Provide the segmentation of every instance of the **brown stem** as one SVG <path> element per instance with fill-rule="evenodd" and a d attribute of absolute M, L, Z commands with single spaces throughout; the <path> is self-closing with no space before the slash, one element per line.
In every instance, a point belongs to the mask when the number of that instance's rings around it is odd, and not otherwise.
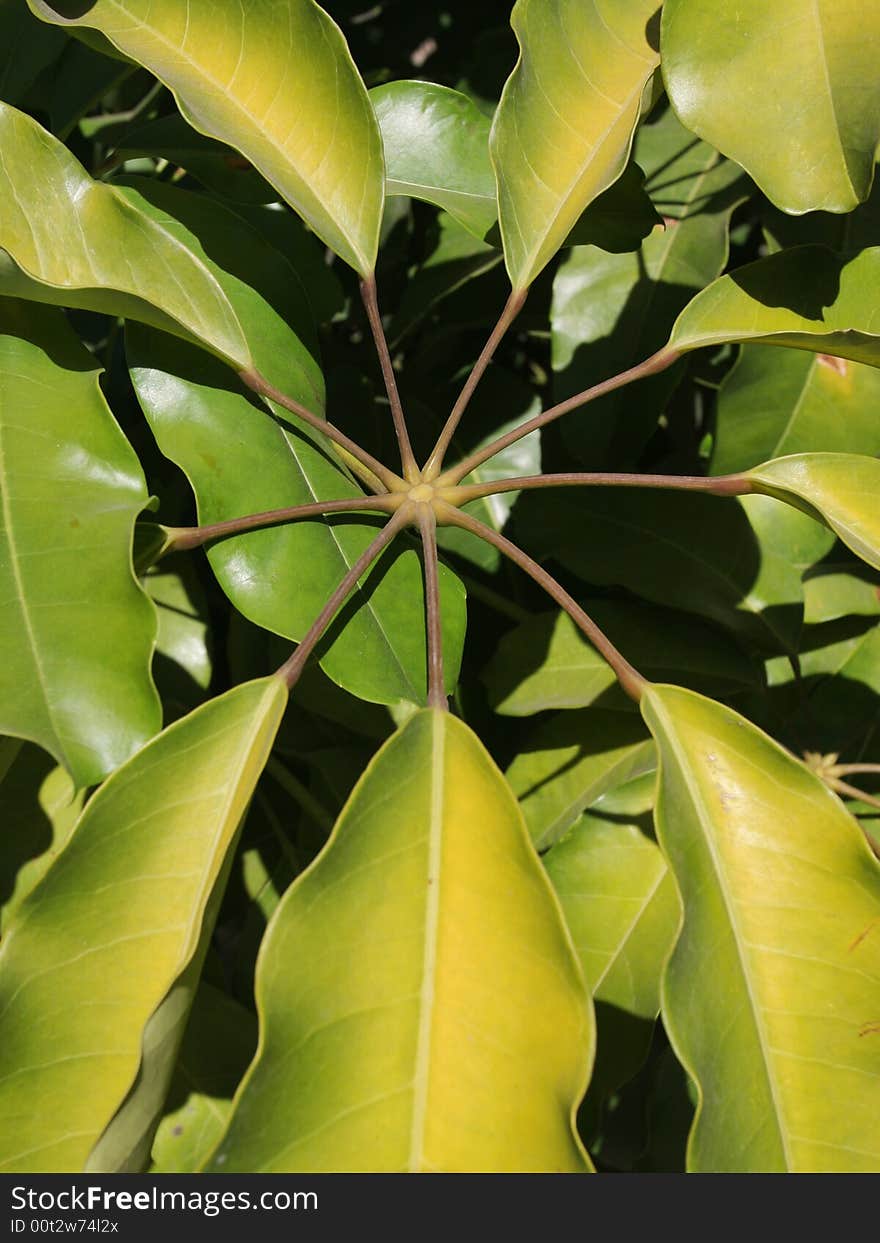
<path fill-rule="evenodd" d="M 866 763 L 848 763 L 846 764 L 834 764 L 829 771 L 831 775 L 835 777 L 865 773 L 880 773 L 880 764 Z"/>
<path fill-rule="evenodd" d="M 373 496 L 312 503 L 257 513 L 215 523 L 192 527 L 166 528 L 168 540 L 160 555 L 164 556 L 174 552 L 194 549 L 214 539 L 280 523 L 327 514 L 363 511 L 377 511 L 392 512 L 391 502 L 384 496 Z"/>
<path fill-rule="evenodd" d="M 604 633 L 558 582 L 531 557 L 505 537 L 478 520 L 438 499 L 435 503 L 437 513 L 448 523 L 469 531 L 498 549 L 534 579 L 568 614 L 608 663 L 623 689 L 635 702 L 639 702 L 646 680 L 623 656 Z"/>
<path fill-rule="evenodd" d="M 744 475 L 731 475 L 714 477 L 637 474 L 622 474 L 598 472 L 590 473 L 574 473 L 544 474 L 496 481 L 484 484 L 461 485 L 444 491 L 444 499 L 456 505 L 504 492 L 564 486 L 609 486 L 687 490 L 725 496 L 746 494 L 752 490 L 751 482 Z"/>
<path fill-rule="evenodd" d="M 426 505 L 418 505 L 418 519 L 422 542 L 425 586 L 428 669 L 428 706 L 448 709 L 448 703 L 445 688 L 442 643 L 442 629 L 439 593 L 438 554 L 436 535 L 436 520 L 432 509 Z"/>
<path fill-rule="evenodd" d="M 404 504 L 397 511 L 342 579 L 290 658 L 276 672 L 286 683 L 289 689 L 293 688 L 313 650 L 336 613 L 356 585 L 358 580 L 396 535 L 412 518 L 412 504 Z"/>
<path fill-rule="evenodd" d="M 671 366 L 681 356 L 676 350 L 662 350 L 636 366 L 606 380 L 535 416 L 489 444 L 471 454 L 435 481 L 438 486 L 454 485 L 484 462 L 537 429 L 542 427 L 571 411 L 608 393 L 647 376 L 661 372 Z"/>
<path fill-rule="evenodd" d="M 345 450 L 358 462 L 374 475 L 388 491 L 402 490 L 406 489 L 406 482 L 391 471 L 332 424 L 316 415 L 273 385 L 255 370 L 245 369 L 238 373 L 243 382 L 255 392 L 278 404 L 298 417 L 311 427 Z M 365 479 L 369 487 L 371 480 Z"/>
<path fill-rule="evenodd" d="M 379 359 L 399 449 L 403 474 L 408 481 L 414 482 L 420 477 L 412 449 L 392 363 L 378 305 L 375 276 L 371 275 L 360 283 L 361 296 L 367 315 Z"/>
<path fill-rule="evenodd" d="M 425 466 L 422 476 L 429 482 L 439 474 L 453 436 L 475 390 L 507 329 L 518 314 L 525 302 L 528 290 L 514 290 L 509 297 L 500 317 L 468 377 Z"/>

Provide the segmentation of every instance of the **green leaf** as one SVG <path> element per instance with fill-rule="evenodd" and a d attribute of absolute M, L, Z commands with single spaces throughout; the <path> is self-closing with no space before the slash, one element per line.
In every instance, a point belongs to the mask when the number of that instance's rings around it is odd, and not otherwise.
<path fill-rule="evenodd" d="M 822 246 L 801 246 L 761 259 L 720 278 L 695 297 L 678 318 L 670 338 L 670 348 L 685 351 L 726 342 L 750 341 L 798 348 L 880 366 L 880 329 L 876 317 L 876 291 L 880 278 L 880 247 L 867 248 L 853 258 L 837 255 Z"/>
<path fill-rule="evenodd" d="M 28 116 L 0 102 L 0 248 L 0 293 L 131 317 L 197 340 L 240 370 L 253 363 L 239 323 L 224 293 L 206 266 L 159 223 L 144 215 L 119 189 L 91 179 L 69 150 Z"/>
<path fill-rule="evenodd" d="M 283 683 L 274 678 L 240 685 L 171 726 L 122 767 L 94 794 L 61 855 L 21 906 L 0 947 L 0 996 L 4 1009 L 4 1039 L 0 1048 L 0 1109 L 6 1122 L 0 1141 L 0 1170 L 38 1172 L 131 1168 L 148 1155 L 153 1127 L 159 1116 L 179 1039 L 239 823 L 263 766 L 288 697 Z M 52 1108 L 34 1108 L 38 1101 L 52 1101 Z M 130 1152 L 120 1142 L 134 1135 Z M 120 1138 L 107 1150 L 114 1129 Z"/>
<path fill-rule="evenodd" d="M 824 523 L 849 547 L 875 569 L 880 569 L 880 512 L 876 501 L 880 492 L 880 459 L 853 454 L 810 453 L 793 455 L 763 464 L 746 473 L 756 490 L 792 505 Z"/>
<path fill-rule="evenodd" d="M 663 969 L 678 935 L 681 911 L 674 882 L 659 848 L 634 825 L 612 824 L 587 814 L 580 819 L 569 834 L 550 849 L 542 860 L 557 894 L 588 985 L 595 999 L 646 1019 L 655 1019 L 660 1007 L 660 982 Z"/>
<path fill-rule="evenodd" d="M 98 783 L 161 727 L 161 710 L 149 669 L 156 632 L 156 614 L 131 572 L 133 522 L 149 498 L 139 463 L 112 416 L 99 387 L 99 369 L 57 311 L 2 299 L 0 303 L 0 599 L 0 639 L 5 657 L 0 665 L 0 730 L 38 742 L 68 769 L 79 787 Z"/>
<path fill-rule="evenodd" d="M 211 681 L 212 667 L 207 601 L 191 562 L 183 561 L 173 570 L 166 563 L 151 570 L 143 580 L 144 589 L 157 608 L 158 630 L 153 670 L 168 722 L 177 719 L 198 705 L 204 698 Z"/>
<path fill-rule="evenodd" d="M 210 1171 L 583 1171 L 590 1167 L 571 1125 L 594 1044 L 589 1002 L 552 890 L 530 845 L 515 805 L 493 762 L 467 727 L 444 712 L 418 712 L 380 751 L 363 776 L 321 856 L 285 895 L 265 939 L 256 978 L 261 1030 L 258 1055 L 237 1097 L 230 1127 L 207 1167 Z"/>
<path fill-rule="evenodd" d="M 745 345 L 735 366 L 725 378 L 718 396 L 716 428 L 712 459 L 712 474 L 734 473 L 787 454 L 820 451 L 874 454 L 880 452 L 880 427 L 875 414 L 880 401 L 880 372 L 875 368 L 819 353 L 814 355 L 802 351 Z"/>
<path fill-rule="evenodd" d="M 86 27 L 103 33 L 114 46 L 143 65 L 172 90 L 184 117 L 200 132 L 227 142 L 242 153 L 335 252 L 365 277 L 373 272 L 383 205 L 384 177 L 381 138 L 369 100 L 339 27 L 311 0 L 250 0 L 245 7 L 237 0 L 188 0 L 184 11 L 177 0 L 128 0 L 123 10 L 117 0 L 94 0 L 86 6 L 46 0 L 29 0 L 32 10 L 45 20 L 66 27 Z"/>
<path fill-rule="evenodd" d="M 606 251 L 617 253 L 637 250 L 640 244 L 662 220 L 655 209 L 645 187 L 645 172 L 631 160 L 621 176 L 586 208 L 565 241 L 564 246 L 595 245 Z"/>
<path fill-rule="evenodd" d="M 665 83 L 672 103 L 686 126 L 744 166 L 771 200 L 787 212 L 798 214 L 816 209 L 846 213 L 869 196 L 880 133 L 880 87 L 876 72 L 880 43 L 877 6 L 856 0 L 777 0 L 770 6 L 763 0 L 738 0 L 737 5 L 720 5 L 709 0 L 665 0 L 661 42 Z"/>
<path fill-rule="evenodd" d="M 163 1174 L 194 1173 L 220 1138 L 231 1111 L 232 1096 L 253 1055 L 257 1040 L 256 1022 L 251 1011 L 209 984 L 201 984 L 195 997 L 175 1067 L 165 1111 L 153 1141 L 151 1173 Z"/>
<path fill-rule="evenodd" d="M 658 836 L 683 898 L 684 926 L 663 983 L 663 1018 L 680 1059 L 699 1086 L 700 1106 L 689 1144 L 689 1166 L 696 1171 L 876 1171 L 880 1157 L 876 1121 L 880 1107 L 880 1046 L 873 1035 L 880 975 L 880 872 L 858 826 L 819 779 L 763 733 L 729 709 L 671 685 L 647 687 L 641 705 L 660 752 L 660 790 L 656 818 Z"/>
<path fill-rule="evenodd" d="M 591 708 L 561 713 L 542 723 L 526 741 L 508 769 L 506 776 L 512 790 L 519 800 L 528 829 L 536 848 L 542 850 L 556 841 L 572 826 L 584 810 L 606 791 L 650 767 L 653 749 L 638 718 L 630 714 Z"/>
<path fill-rule="evenodd" d="M 561 246 L 585 208 L 624 172 L 643 104 L 643 94 L 659 62 L 655 25 L 659 12 L 658 0 L 615 0 L 601 5 L 597 0 L 517 0 L 511 21 L 520 46 L 520 58 L 504 89 L 489 140 L 498 186 L 499 218 L 507 267 L 514 289 L 526 289 Z"/>
<path fill-rule="evenodd" d="M 85 802 L 85 790 L 77 791 L 69 775 L 36 745 L 5 738 L 0 743 L 0 793 L 4 814 L 3 830 L 0 834 L 0 935 L 4 935 L 19 906 L 42 877 L 68 838 Z"/>
<path fill-rule="evenodd" d="M 0 0 L 0 99 L 15 104 L 20 102 L 39 75 L 57 59 L 66 41 L 63 32 L 45 27 L 36 22 L 19 0 Z"/>
<path fill-rule="evenodd" d="M 477 238 L 484 238 L 497 219 L 496 188 L 488 148 L 490 121 L 465 94 L 430 82 L 402 80 L 389 83 L 369 92 L 382 136 L 386 165 L 386 195 L 405 195 L 434 204 L 447 211 Z"/>
<path fill-rule="evenodd" d="M 609 666 L 564 612 L 534 616 L 503 636 L 483 676 L 494 710 L 504 715 L 522 716 L 549 709 L 581 708 L 597 702 L 605 707 L 633 708 L 632 701 L 622 693 Z M 728 638 L 689 618 L 636 603 L 587 600 L 584 607 L 611 640 L 645 676 L 696 685 L 716 695 L 732 694 L 755 685 L 758 675 L 752 662 Z"/>
<path fill-rule="evenodd" d="M 707 144 L 697 141 L 669 111 L 639 129 L 635 152 L 646 171 L 647 187 L 663 217 L 663 227 L 655 230 L 636 253 L 610 255 L 593 247 L 574 250 L 561 264 L 554 282 L 551 315 L 554 397 L 560 401 L 638 363 L 663 346 L 677 316 L 693 296 L 721 273 L 729 255 L 728 230 L 731 213 L 747 192 L 742 171 Z M 605 462 L 617 470 L 635 463 L 682 371 L 680 365 L 601 398 L 583 413 L 569 415 L 561 425 L 569 450 L 596 470 Z"/>

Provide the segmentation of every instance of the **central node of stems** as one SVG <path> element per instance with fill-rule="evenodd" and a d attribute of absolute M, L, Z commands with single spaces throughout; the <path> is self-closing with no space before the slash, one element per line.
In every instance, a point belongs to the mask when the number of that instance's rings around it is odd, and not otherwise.
<path fill-rule="evenodd" d="M 409 490 L 408 495 L 409 499 L 417 503 L 424 504 L 431 504 L 434 500 L 436 496 L 435 488 L 429 483 L 421 482 Z"/>

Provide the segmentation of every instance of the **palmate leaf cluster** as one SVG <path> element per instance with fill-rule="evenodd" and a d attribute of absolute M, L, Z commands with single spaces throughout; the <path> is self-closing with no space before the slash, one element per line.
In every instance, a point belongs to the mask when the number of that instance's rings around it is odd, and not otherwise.
<path fill-rule="evenodd" d="M 0 1155 L 2 1171 L 876 1171 L 880 1166 L 880 577 L 880 229 L 874 173 L 880 133 L 880 2 L 738 0 L 448 0 L 417 5 L 207 0 L 0 0 Z"/>

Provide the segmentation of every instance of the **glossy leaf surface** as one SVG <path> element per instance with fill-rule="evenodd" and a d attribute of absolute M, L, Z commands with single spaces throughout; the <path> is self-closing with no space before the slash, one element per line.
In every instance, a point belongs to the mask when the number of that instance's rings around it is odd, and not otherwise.
<path fill-rule="evenodd" d="M 156 221 L 146 216 L 117 189 L 91 178 L 68 150 L 25 114 L 0 102 L 0 294 L 103 311 L 140 320 L 196 339 L 239 369 L 251 365 L 251 356 L 236 315 L 218 284 L 202 262 Z"/>
<path fill-rule="evenodd" d="M 656 25 L 660 7 L 655 0 L 518 0 L 511 21 L 520 45 L 520 60 L 506 84 L 493 126 L 490 143 L 498 187 L 499 218 L 507 266 L 514 289 L 526 289 L 559 248 L 586 207 L 621 175 L 627 162 L 645 88 L 658 64 Z"/>
<path fill-rule="evenodd" d="M 97 783 L 161 727 L 161 711 L 149 671 L 157 627 L 154 609 L 133 577 L 130 547 L 135 518 L 148 499 L 140 465 L 114 420 L 100 390 L 95 362 L 71 331 L 60 312 L 0 298 L 0 500 L 3 504 L 0 543 L 0 635 L 4 656 L 0 666 L 0 729 L 39 743 L 66 767 L 80 787 Z"/>
<path fill-rule="evenodd" d="M 46 20 L 67 27 L 84 27 L 102 32 L 114 46 L 149 69 L 173 91 L 184 116 L 200 132 L 221 139 L 241 151 L 335 252 L 364 276 L 374 267 L 382 209 L 384 184 L 381 141 L 368 97 L 339 28 L 313 0 L 249 0 L 246 5 L 230 0 L 130 0 L 97 0 L 85 6 L 42 0 L 29 0 L 33 11 Z"/>
<path fill-rule="evenodd" d="M 756 261 L 718 279 L 695 298 L 679 316 L 669 342 L 673 348 L 684 351 L 724 342 L 750 341 L 798 348 L 880 366 L 880 328 L 876 308 L 876 290 L 880 276 L 880 245 L 867 249 L 849 259 L 820 246 L 796 247 Z"/>
<path fill-rule="evenodd" d="M 689 128 L 744 166 L 771 200 L 789 213 L 817 210 L 848 212 L 869 195 L 880 134 L 880 89 L 875 68 L 880 54 L 880 4 L 875 0 L 773 0 L 750 0 L 727 6 L 708 0 L 665 0 L 661 43 L 666 87 L 674 107 Z"/>
<path fill-rule="evenodd" d="M 242 816 L 264 764 L 287 699 L 285 685 L 273 678 L 241 685 L 171 726 L 113 775 L 92 798 L 61 855 L 18 910 L 0 948 L 0 988 L 4 1009 L 4 1039 L 0 1053 L 0 1099 L 4 1120 L 0 1166 L 5 1171 L 51 1172 L 81 1169 L 141 1071 L 161 1107 L 164 1087 L 161 1068 L 141 1067 L 142 1040 L 170 996 L 181 1018 L 185 1018 L 193 966 L 212 918 L 212 891 L 224 868 Z M 157 1061 L 168 1059 L 169 1049 L 158 1048 Z"/>
<path fill-rule="evenodd" d="M 880 1157 L 876 1120 L 880 1106 L 880 1049 L 874 1037 L 880 971 L 880 872 L 857 824 L 824 784 L 777 744 L 734 712 L 695 694 L 669 686 L 652 686 L 645 691 L 642 709 L 656 739 L 661 763 L 656 829 L 684 902 L 684 925 L 662 988 L 664 1021 L 682 1062 L 699 1085 L 701 1101 L 689 1144 L 689 1168 L 700 1171 L 876 1171 Z"/>
<path fill-rule="evenodd" d="M 417 714 L 383 748 L 359 782 L 324 853 L 286 894 L 264 942 L 256 979 L 261 1031 L 258 1055 L 237 1098 L 229 1130 L 206 1168 L 215 1171 L 583 1171 L 589 1166 L 572 1129 L 572 1111 L 583 1089 L 593 1038 L 587 995 L 552 892 L 530 845 L 514 801 L 486 752 L 466 726 L 444 713 L 428 709 Z"/>

